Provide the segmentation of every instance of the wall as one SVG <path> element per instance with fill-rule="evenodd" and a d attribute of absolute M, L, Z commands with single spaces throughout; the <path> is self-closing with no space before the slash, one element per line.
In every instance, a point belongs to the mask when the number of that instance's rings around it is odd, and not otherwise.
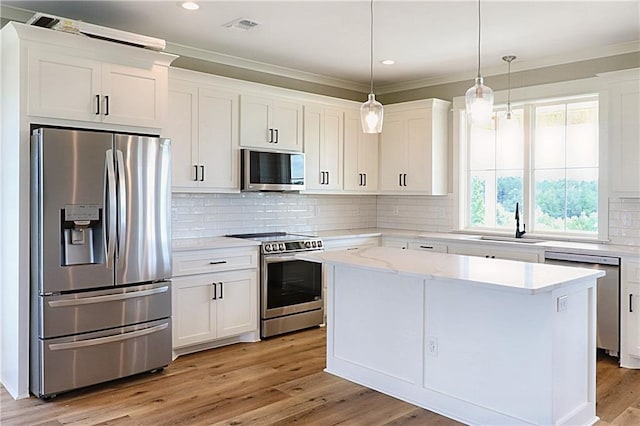
<path fill-rule="evenodd" d="M 230 234 L 260 232 L 289 232 L 312 233 L 318 231 L 376 227 L 376 196 L 320 195 L 310 195 L 294 193 L 245 193 L 236 194 L 172 194 L 173 239 L 221 236 Z"/>
<path fill-rule="evenodd" d="M 611 198 L 609 201 L 609 235 L 611 244 L 640 246 L 640 198 Z"/>
<path fill-rule="evenodd" d="M 447 196 L 378 196 L 377 203 L 377 227 L 384 228 L 414 230 L 430 232 L 448 232 L 453 230 L 453 199 L 451 194 Z"/>
<path fill-rule="evenodd" d="M 378 196 L 312 195 L 289 193 L 194 194 L 181 193 L 172 195 L 173 239 L 210 237 L 241 233 L 286 231 L 290 232 L 311 233 L 330 230 L 376 228 L 415 230 L 429 232 L 451 232 L 454 228 L 454 196 L 402 196 L 382 195 Z M 640 198 L 612 198 L 609 203 L 609 232 L 611 244 L 640 246 Z"/>

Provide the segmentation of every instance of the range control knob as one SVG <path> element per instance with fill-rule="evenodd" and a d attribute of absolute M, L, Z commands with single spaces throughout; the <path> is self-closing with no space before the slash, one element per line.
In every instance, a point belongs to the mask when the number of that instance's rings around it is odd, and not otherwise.
<path fill-rule="evenodd" d="M 285 251 L 286 248 L 284 243 L 280 243 L 279 245 L 279 249 L 282 251 Z"/>
<path fill-rule="evenodd" d="M 270 252 L 271 250 L 271 244 L 265 244 L 264 247 L 264 251 L 266 252 Z"/>
<path fill-rule="evenodd" d="M 320 248 L 324 247 L 323 246 L 323 245 L 322 241 L 318 241 L 317 243 L 317 247 Z"/>
<path fill-rule="evenodd" d="M 312 245 L 311 241 L 307 241 L 303 244 L 305 244 L 305 248 L 311 248 L 312 246 Z"/>
<path fill-rule="evenodd" d="M 317 247 L 317 243 L 316 241 L 312 241 L 311 244 L 312 247 L 315 248 Z"/>

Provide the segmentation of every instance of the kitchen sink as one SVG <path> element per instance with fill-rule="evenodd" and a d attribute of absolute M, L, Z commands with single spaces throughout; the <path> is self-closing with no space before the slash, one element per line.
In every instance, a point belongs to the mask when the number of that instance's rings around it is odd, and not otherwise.
<path fill-rule="evenodd" d="M 518 238 L 506 236 L 490 236 L 484 235 L 480 237 L 481 240 L 498 241 L 510 242 L 523 243 L 540 243 L 545 241 L 538 239 L 525 237 L 521 238 Z"/>

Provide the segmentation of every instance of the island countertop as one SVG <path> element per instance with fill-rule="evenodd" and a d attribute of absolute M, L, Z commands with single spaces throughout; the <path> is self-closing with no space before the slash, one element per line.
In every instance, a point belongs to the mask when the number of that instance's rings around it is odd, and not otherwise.
<path fill-rule="evenodd" d="M 602 271 L 580 268 L 515 261 L 430 252 L 426 252 L 385 247 L 372 247 L 354 251 L 345 251 L 308 252 L 297 254 L 298 259 L 340 265 L 354 266 L 367 270 L 396 273 L 400 275 L 421 277 L 425 279 L 446 279 L 493 288 L 499 290 L 530 294 L 549 292 L 557 288 L 578 282 L 590 277 L 595 278 L 605 275 Z"/>

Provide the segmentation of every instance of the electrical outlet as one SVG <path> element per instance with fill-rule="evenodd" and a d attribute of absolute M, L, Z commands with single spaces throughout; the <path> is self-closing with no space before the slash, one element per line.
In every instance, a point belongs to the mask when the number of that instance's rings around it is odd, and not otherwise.
<path fill-rule="evenodd" d="M 568 309 L 568 295 L 564 295 L 557 298 L 557 310 L 558 312 L 565 311 Z"/>
<path fill-rule="evenodd" d="M 427 336 L 427 353 L 432 356 L 434 356 L 434 357 L 438 355 L 438 342 L 436 337 L 431 336 Z"/>
<path fill-rule="evenodd" d="M 393 215 L 397 216 L 398 214 L 399 216 L 399 208 L 396 206 L 394 206 L 393 209 Z"/>
<path fill-rule="evenodd" d="M 441 219 L 446 217 L 446 213 L 445 208 L 441 207 L 438 210 L 438 218 L 440 218 Z"/>

